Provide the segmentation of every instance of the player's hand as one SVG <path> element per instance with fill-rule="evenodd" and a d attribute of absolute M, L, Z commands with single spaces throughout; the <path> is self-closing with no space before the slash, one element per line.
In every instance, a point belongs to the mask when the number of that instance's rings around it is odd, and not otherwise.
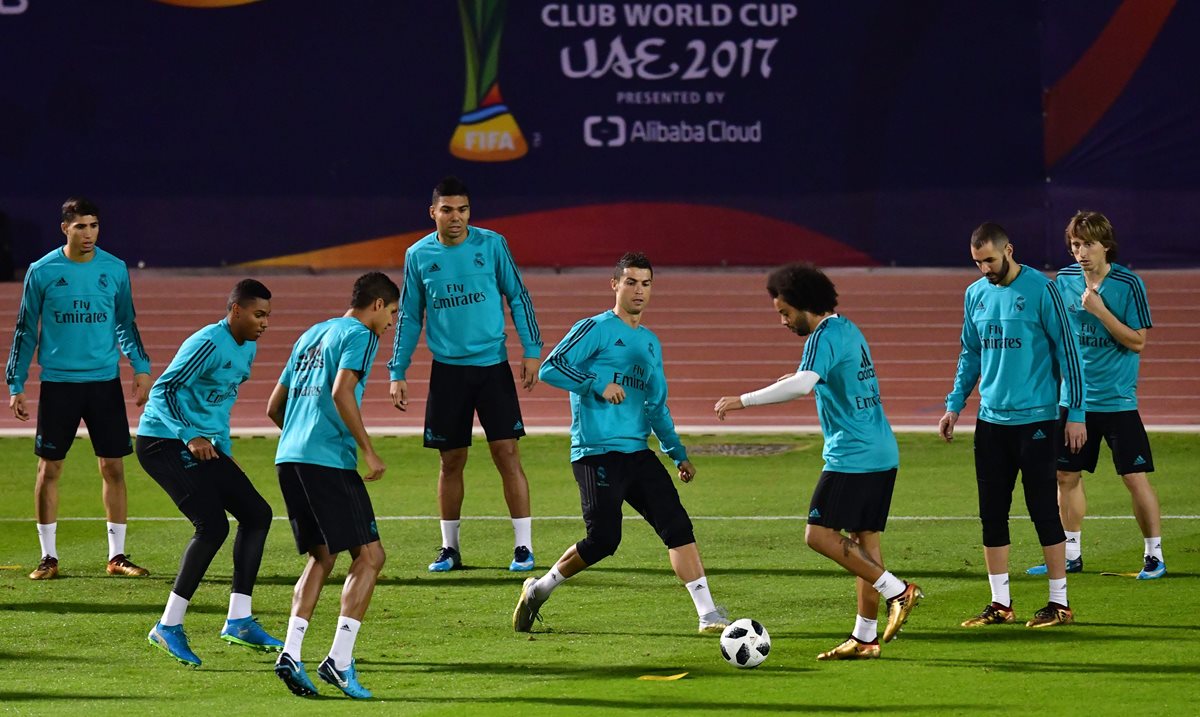
<path fill-rule="evenodd" d="M 945 442 L 950 443 L 953 439 L 954 429 L 959 417 L 958 413 L 948 410 L 940 420 L 938 428 L 939 434 Z"/>
<path fill-rule="evenodd" d="M 682 482 L 687 483 L 691 482 L 694 478 L 696 474 L 696 470 L 693 464 L 689 461 L 685 460 L 679 464 L 678 469 L 679 478 Z"/>
<path fill-rule="evenodd" d="M 521 377 L 522 387 L 527 391 L 532 390 L 534 386 L 539 382 L 538 373 L 541 363 L 540 359 L 534 358 L 523 358 L 521 362 Z"/>
<path fill-rule="evenodd" d="M 728 411 L 740 410 L 744 408 L 740 396 L 724 396 L 717 401 L 714 407 L 714 410 L 718 419 L 724 421 Z"/>
<path fill-rule="evenodd" d="M 604 400 L 614 405 L 618 405 L 624 401 L 625 397 L 625 393 L 622 387 L 615 383 L 610 383 L 605 388 L 602 395 Z"/>
<path fill-rule="evenodd" d="M 141 407 L 147 404 L 152 383 L 149 374 L 142 373 L 134 374 L 133 385 L 131 391 L 131 395 L 135 400 L 135 406 Z"/>
<path fill-rule="evenodd" d="M 408 403 L 408 389 L 406 380 L 393 380 L 390 384 L 389 391 L 394 407 L 402 411 L 407 411 Z"/>
<path fill-rule="evenodd" d="M 1064 444 L 1069 450 L 1073 454 L 1079 453 L 1087 441 L 1086 424 L 1082 422 L 1074 422 L 1068 421 L 1065 425 L 1065 439 Z"/>
<path fill-rule="evenodd" d="M 1086 287 L 1081 297 L 1081 306 L 1089 313 L 1095 316 L 1100 316 L 1100 313 L 1106 308 L 1102 298 L 1098 292 L 1091 287 Z"/>
<path fill-rule="evenodd" d="M 24 393 L 13 394 L 10 398 L 9 404 L 15 418 L 21 421 L 28 421 L 30 417 L 26 404 Z"/>
<path fill-rule="evenodd" d="M 368 470 L 367 474 L 363 476 L 363 481 L 375 481 L 381 479 L 386 469 L 386 466 L 380 457 L 372 451 L 367 453 L 364 457 Z"/>
<path fill-rule="evenodd" d="M 219 455 L 212 443 L 207 438 L 201 437 L 192 438 L 186 446 L 193 456 L 202 461 L 218 459 Z"/>

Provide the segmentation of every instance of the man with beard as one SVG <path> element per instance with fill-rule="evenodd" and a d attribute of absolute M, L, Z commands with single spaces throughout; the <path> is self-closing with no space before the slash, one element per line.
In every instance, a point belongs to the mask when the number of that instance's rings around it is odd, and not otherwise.
<path fill-rule="evenodd" d="M 1056 463 L 1060 447 L 1056 443 L 1060 379 L 1066 412 L 1063 445 L 1074 454 L 1086 444 L 1083 366 L 1069 327 L 1065 305 L 1055 284 L 1036 270 L 1013 261 L 1013 247 L 1003 227 L 987 221 L 971 234 L 971 257 L 984 276 L 966 289 L 960 354 L 953 389 L 946 399 L 947 411 L 939 422 L 939 435 L 949 443 L 960 414 L 974 385 L 979 384 L 980 403 L 974 436 L 974 453 L 985 560 L 992 592 L 991 600 L 981 613 L 961 623 L 966 628 L 1014 622 L 1015 618 L 1009 588 L 1008 562 L 1010 541 L 1008 519 L 1017 473 L 1021 474 L 1026 504 L 1043 549 L 1049 585 L 1049 601 L 1025 625 L 1036 628 L 1067 624 L 1075 620 L 1067 601 L 1065 536 L 1057 505 Z"/>

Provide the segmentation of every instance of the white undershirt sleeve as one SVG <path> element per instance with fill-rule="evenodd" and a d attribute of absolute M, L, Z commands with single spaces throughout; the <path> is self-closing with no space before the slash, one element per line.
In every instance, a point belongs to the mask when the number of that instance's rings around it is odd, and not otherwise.
<path fill-rule="evenodd" d="M 811 371 L 801 371 L 789 377 L 763 388 L 740 396 L 742 403 L 745 407 L 786 402 L 800 397 L 809 394 L 820 379 L 819 375 Z"/>

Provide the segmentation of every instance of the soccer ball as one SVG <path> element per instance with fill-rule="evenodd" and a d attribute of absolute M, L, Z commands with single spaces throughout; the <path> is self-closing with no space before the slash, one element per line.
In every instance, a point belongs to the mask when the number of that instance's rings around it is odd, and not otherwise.
<path fill-rule="evenodd" d="M 754 668 L 766 660 L 771 648 L 771 641 L 767 630 L 757 621 L 747 618 L 743 618 L 735 621 L 726 628 L 720 638 L 721 655 L 732 665 L 739 668 Z"/>

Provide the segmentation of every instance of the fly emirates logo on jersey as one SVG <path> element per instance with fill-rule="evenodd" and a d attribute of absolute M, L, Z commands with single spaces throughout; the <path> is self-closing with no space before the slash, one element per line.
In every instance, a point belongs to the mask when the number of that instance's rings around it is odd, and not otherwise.
<path fill-rule="evenodd" d="M 107 311 L 91 311 L 91 302 L 83 299 L 72 300 L 72 305 L 69 310 L 53 310 L 54 321 L 58 324 L 94 324 L 107 322 L 109 317 Z"/>
<path fill-rule="evenodd" d="M 646 388 L 647 369 L 640 365 L 634 364 L 628 372 L 624 373 L 614 370 L 612 382 L 624 388 L 631 388 L 645 392 Z"/>
<path fill-rule="evenodd" d="M 445 309 L 462 307 L 485 302 L 487 298 L 487 293 L 480 291 L 467 291 L 465 284 L 447 283 L 444 287 L 445 295 L 434 298 L 431 303 L 431 309 Z"/>
<path fill-rule="evenodd" d="M 1014 338 L 1008 338 L 1004 336 L 1003 326 L 993 324 L 988 324 L 985 331 L 981 337 L 981 345 L 983 349 L 1018 349 L 1022 348 L 1022 339 L 1018 337 Z"/>

